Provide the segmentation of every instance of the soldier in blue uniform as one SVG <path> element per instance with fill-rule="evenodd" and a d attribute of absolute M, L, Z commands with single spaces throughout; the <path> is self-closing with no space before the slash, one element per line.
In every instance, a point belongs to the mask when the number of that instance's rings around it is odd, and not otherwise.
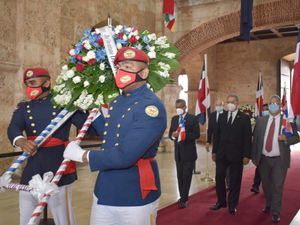
<path fill-rule="evenodd" d="M 90 225 L 109 225 L 109 224 L 120 225 L 128 224 L 133 225 L 151 225 L 155 224 L 159 198 L 161 193 L 158 166 L 155 158 L 160 140 L 166 128 L 166 114 L 164 106 L 152 91 L 147 88 L 146 83 L 149 71 L 148 69 L 149 59 L 147 55 L 141 50 L 129 47 L 126 47 L 118 50 L 114 62 L 118 69 L 115 78 L 116 85 L 122 90 L 122 94 L 118 97 L 110 104 L 108 116 L 105 119 L 101 116 L 96 119 L 93 124 L 98 130 L 102 132 L 104 137 L 103 144 L 100 151 L 84 151 L 72 141 L 65 151 L 64 157 L 78 162 L 88 161 L 90 166 L 91 171 L 99 171 L 94 191 L 94 200 L 92 208 Z"/>
<path fill-rule="evenodd" d="M 8 128 L 8 135 L 9 139 L 13 145 L 30 154 L 30 156 L 22 174 L 20 183 L 27 185 L 34 175 L 38 174 L 42 177 L 45 172 L 52 171 L 54 175 L 63 160 L 63 153 L 68 140 L 71 123 L 75 124 L 79 128 L 82 126 L 87 116 L 80 112 L 75 113 L 72 118 L 59 128 L 39 149 L 34 142 L 35 137 L 43 131 L 43 130 L 61 110 L 57 108 L 51 103 L 50 86 L 50 77 L 48 71 L 42 68 L 32 68 L 26 70 L 24 74 L 24 83 L 26 86 L 26 94 L 30 101 L 23 102 L 19 103 L 13 114 L 11 121 Z M 58 184 L 59 188 L 58 194 L 52 196 L 49 201 L 49 207 L 53 216 L 56 225 L 76 225 L 71 205 L 71 185 L 77 178 L 75 164 L 72 162 Z M 20 216 L 20 225 L 27 225 L 33 211 L 38 203 L 37 199 L 27 192 L 20 192 L 19 200 Z M 25 131 L 26 136 L 23 136 Z"/>

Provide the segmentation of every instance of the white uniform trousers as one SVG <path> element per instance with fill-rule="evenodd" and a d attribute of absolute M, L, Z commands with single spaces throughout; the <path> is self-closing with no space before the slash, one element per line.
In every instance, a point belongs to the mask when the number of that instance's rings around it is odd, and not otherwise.
<path fill-rule="evenodd" d="M 76 225 L 74 214 L 71 206 L 72 194 L 72 184 L 59 187 L 59 191 L 56 195 L 51 196 L 48 202 L 48 206 L 50 210 L 56 225 Z M 29 221 L 34 210 L 38 204 L 38 200 L 34 197 L 28 192 L 24 192 L 20 191 L 19 196 L 20 221 L 20 225 L 27 225 Z"/>
<path fill-rule="evenodd" d="M 120 207 L 116 206 L 98 205 L 97 203 L 97 199 L 94 195 L 91 214 L 90 225 L 156 225 L 156 221 L 159 199 L 153 202 L 143 206 L 136 206 Z"/>

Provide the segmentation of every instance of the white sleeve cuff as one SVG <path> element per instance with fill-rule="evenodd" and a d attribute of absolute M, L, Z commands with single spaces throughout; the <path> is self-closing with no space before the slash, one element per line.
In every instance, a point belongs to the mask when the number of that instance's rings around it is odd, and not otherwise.
<path fill-rule="evenodd" d="M 22 138 L 26 138 L 24 136 L 20 135 L 16 137 L 15 137 L 13 141 L 13 147 L 17 147 L 15 144 L 16 141 Z"/>
<path fill-rule="evenodd" d="M 88 151 L 86 156 L 87 158 L 88 163 L 90 161 L 89 158 L 90 151 Z"/>

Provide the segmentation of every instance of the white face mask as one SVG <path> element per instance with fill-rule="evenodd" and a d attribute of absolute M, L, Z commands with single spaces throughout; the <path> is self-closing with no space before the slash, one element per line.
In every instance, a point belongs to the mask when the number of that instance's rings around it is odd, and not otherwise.
<path fill-rule="evenodd" d="M 236 110 L 236 105 L 232 103 L 228 103 L 227 106 L 228 111 L 232 112 Z"/>
<path fill-rule="evenodd" d="M 215 106 L 215 110 L 220 113 L 221 112 L 223 111 L 223 106 Z"/>
<path fill-rule="evenodd" d="M 184 110 L 181 108 L 176 108 L 176 111 L 177 115 L 181 115 L 184 114 Z"/>

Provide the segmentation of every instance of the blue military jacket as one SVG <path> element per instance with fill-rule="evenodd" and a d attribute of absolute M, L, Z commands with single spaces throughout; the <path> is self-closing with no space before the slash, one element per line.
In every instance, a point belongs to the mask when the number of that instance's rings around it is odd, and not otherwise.
<path fill-rule="evenodd" d="M 136 165 L 137 161 L 142 158 L 151 158 L 156 156 L 160 140 L 166 128 L 166 114 L 164 106 L 154 93 L 148 89 L 145 85 L 133 91 L 119 96 L 110 104 L 108 116 L 105 119 L 101 116 L 94 121 L 93 126 L 98 129 L 98 133 L 102 132 L 104 137 L 104 142 L 100 151 L 91 151 L 89 154 L 89 163 L 92 171 L 100 171 L 96 183 L 94 193 L 98 199 L 98 204 L 114 206 L 141 206 L 152 202 L 159 198 L 161 193 L 158 166 L 155 160 L 151 161 L 152 169 L 154 173 L 155 181 L 158 191 L 150 191 L 146 198 L 142 198 L 140 187 L 140 179 L 138 169 Z"/>
<path fill-rule="evenodd" d="M 22 135 L 24 131 L 27 137 L 38 136 L 51 121 L 61 110 L 52 105 L 51 100 L 51 95 L 49 95 L 42 99 L 19 103 L 16 110 L 14 112 L 7 131 L 9 139 L 12 144 L 15 137 Z M 60 165 L 63 160 L 63 154 L 65 147 L 63 144 L 58 146 L 50 147 L 40 147 L 34 156 L 30 156 L 22 174 L 21 180 L 20 184 L 27 184 L 34 174 L 38 174 L 42 175 L 47 172 L 51 171 L 55 174 Z M 78 111 L 55 132 L 52 137 L 58 138 L 64 141 L 67 141 L 69 136 L 70 127 L 72 123 L 78 128 L 82 126 L 88 115 Z M 63 175 L 58 185 L 60 186 L 72 183 L 78 178 L 75 172 L 74 173 Z"/>

